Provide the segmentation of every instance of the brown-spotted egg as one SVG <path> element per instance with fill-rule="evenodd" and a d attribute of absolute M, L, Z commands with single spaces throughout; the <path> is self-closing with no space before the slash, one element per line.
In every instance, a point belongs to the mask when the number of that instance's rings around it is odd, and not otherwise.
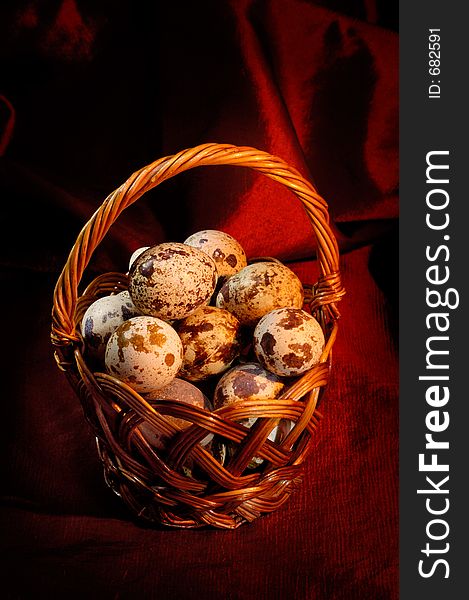
<path fill-rule="evenodd" d="M 216 299 L 216 306 L 228 310 L 234 314 L 243 325 L 253 325 L 264 315 L 272 310 L 286 306 L 290 307 L 301 308 L 304 297 L 303 287 L 298 277 L 286 266 L 278 262 L 266 262 L 251 263 L 226 281 L 219 292 Z"/>
<path fill-rule="evenodd" d="M 216 307 L 202 306 L 191 315 L 178 323 L 177 330 L 184 348 L 183 365 L 180 372 L 181 376 L 192 381 L 203 380 L 210 376 L 218 374 L 228 369 L 240 352 L 241 342 L 240 324 L 236 317 L 227 311 Z"/>
<path fill-rule="evenodd" d="M 232 368 L 221 377 L 216 387 L 214 394 L 214 407 L 217 409 L 241 401 L 248 400 L 258 400 L 273 399 L 280 395 L 284 387 L 284 384 L 279 377 L 266 370 L 256 363 L 247 363 Z M 257 419 L 254 417 L 253 422 Z"/>
<path fill-rule="evenodd" d="M 89 354 L 97 359 L 103 359 L 107 342 L 112 333 L 126 320 L 139 314 L 130 297 L 128 291 L 123 291 L 117 294 L 106 296 L 99 298 L 90 305 L 83 316 L 80 326 L 86 349 Z"/>
<path fill-rule="evenodd" d="M 281 308 L 265 315 L 256 326 L 254 333 L 254 349 L 259 362 L 268 370 L 280 376 L 297 376 L 309 370 L 318 363 L 325 344 L 324 334 L 318 322 L 314 317 L 302 310 L 291 308 Z"/>
<path fill-rule="evenodd" d="M 222 376 L 215 390 L 214 397 L 214 405 L 216 409 L 246 400 L 274 400 L 283 392 L 284 384 L 280 378 L 255 363 L 249 363 L 234 367 Z M 291 421 L 281 420 L 279 424 L 272 430 L 268 437 L 269 441 L 280 442 L 290 430 L 292 425 Z M 257 417 L 248 417 L 238 421 L 245 426 L 251 428 L 257 420 Z M 249 468 L 254 468 L 264 461 L 255 455 L 248 464 Z M 229 442 L 224 450 L 228 458 L 232 455 L 236 447 Z"/>
<path fill-rule="evenodd" d="M 129 274 L 129 291 L 134 304 L 141 313 L 167 320 L 175 320 L 185 318 L 210 299 L 217 282 L 217 276 L 215 264 L 209 256 L 197 248 L 179 243 L 163 243 L 152 247 L 140 254 L 132 264 Z"/>
<path fill-rule="evenodd" d="M 138 392 L 143 393 L 152 392 L 168 385 L 175 377 L 182 363 L 183 350 L 181 341 L 175 330 L 167 323 L 158 318 L 147 316 L 139 316 L 132 318 L 120 325 L 110 337 L 106 346 L 105 365 L 108 373 L 123 381 Z"/>
<path fill-rule="evenodd" d="M 163 388 L 145 395 L 145 399 L 151 404 L 159 400 L 170 400 L 193 406 L 208 411 L 212 411 L 212 405 L 206 396 L 194 385 L 180 378 L 175 378 L 173 381 Z M 168 441 L 168 436 L 148 423 L 144 422 L 138 427 L 149 443 L 159 449 L 164 449 Z M 189 427 L 192 423 L 184 419 L 170 415 L 165 415 L 165 418 L 179 429 L 183 430 Z M 201 445 L 206 446 L 213 438 L 213 434 L 208 433 L 201 441 Z"/>
<path fill-rule="evenodd" d="M 228 234 L 224 232 L 216 230 L 203 230 L 189 236 L 184 243 L 197 248 L 209 255 L 215 262 L 218 275 L 220 279 L 225 279 L 233 275 L 238 272 L 247 265 L 246 254 L 238 241 Z"/>

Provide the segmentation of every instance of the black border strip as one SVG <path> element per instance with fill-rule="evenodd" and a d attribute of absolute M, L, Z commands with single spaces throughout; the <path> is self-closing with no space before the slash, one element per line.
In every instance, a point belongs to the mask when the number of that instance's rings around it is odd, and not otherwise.
<path fill-rule="evenodd" d="M 400 436 L 400 575 L 402 599 L 448 600 L 468 597 L 464 578 L 469 574 L 468 553 L 467 485 L 469 453 L 469 386 L 464 376 L 469 372 L 469 352 L 465 334 L 469 333 L 465 312 L 469 272 L 466 263 L 469 252 L 469 220 L 464 219 L 469 201 L 469 186 L 465 178 L 469 170 L 469 106 L 467 76 L 469 26 L 466 3 L 428 1 L 420 3 L 400 1 Z M 427 168 L 430 163 L 448 168 Z M 432 460 L 438 469 L 448 470 L 430 470 Z"/>

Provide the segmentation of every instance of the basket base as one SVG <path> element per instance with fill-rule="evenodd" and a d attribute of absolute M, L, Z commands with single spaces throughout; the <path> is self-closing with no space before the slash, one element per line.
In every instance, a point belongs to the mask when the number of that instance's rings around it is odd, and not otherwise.
<path fill-rule="evenodd" d="M 209 527 L 220 529 L 235 529 L 242 525 L 279 509 L 300 486 L 303 478 L 301 467 L 274 470 L 263 476 L 255 487 L 237 490 L 231 493 L 194 496 L 159 486 L 150 487 L 134 475 L 116 465 L 102 443 L 97 439 L 98 451 L 103 464 L 105 481 L 108 486 L 127 506 L 136 520 L 151 526 L 161 525 L 173 528 L 190 529 Z"/>

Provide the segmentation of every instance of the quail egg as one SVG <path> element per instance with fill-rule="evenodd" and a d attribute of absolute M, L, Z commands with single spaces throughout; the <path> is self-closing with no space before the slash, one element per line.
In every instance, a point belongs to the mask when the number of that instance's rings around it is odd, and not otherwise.
<path fill-rule="evenodd" d="M 134 261 L 145 251 L 150 248 L 149 246 L 145 246 L 137 249 L 133 252 L 129 260 L 129 264 L 128 268 L 129 272 L 131 268 Z"/>
<path fill-rule="evenodd" d="M 283 392 L 284 384 L 280 378 L 255 363 L 248 363 L 233 368 L 223 375 L 215 389 L 214 398 L 214 405 L 216 409 L 245 400 L 275 400 Z M 281 420 L 268 436 L 268 440 L 278 442 L 284 438 L 293 425 L 291 421 Z M 235 445 L 229 441 L 224 449 L 227 458 L 231 457 L 235 450 Z M 257 417 L 249 417 L 239 422 L 250 429 L 257 420 Z M 254 456 L 249 463 L 248 468 L 255 468 L 264 461 L 260 457 Z"/>
<path fill-rule="evenodd" d="M 184 351 L 183 365 L 180 373 L 181 377 L 194 381 L 202 380 L 227 370 L 239 353 L 241 345 L 240 323 L 233 314 L 223 309 L 207 306 L 201 306 L 191 315 L 178 323 L 177 330 L 183 345 Z"/>
<path fill-rule="evenodd" d="M 179 243 L 163 243 L 152 247 L 140 254 L 132 264 L 129 274 L 129 291 L 134 304 L 141 313 L 167 320 L 175 320 L 184 318 L 192 313 L 200 306 L 207 302 L 213 294 L 217 281 L 217 274 L 214 261 L 206 254 L 197 248 Z"/>
<path fill-rule="evenodd" d="M 318 322 L 314 317 L 302 310 L 293 308 L 281 308 L 270 312 L 261 318 L 254 331 L 254 351 L 260 363 L 269 371 L 280 376 L 297 376 L 309 370 L 318 363 L 325 344 L 324 334 Z"/>
<path fill-rule="evenodd" d="M 283 264 L 276 262 L 266 262 L 249 264 L 239 272 L 228 279 L 223 285 L 216 298 L 216 306 L 228 310 L 234 314 L 243 325 L 253 325 L 264 315 L 272 310 L 286 306 L 290 307 L 301 308 L 303 303 L 304 295 L 302 284 L 296 274 Z"/>
<path fill-rule="evenodd" d="M 126 321 L 116 329 L 107 342 L 105 357 L 105 364 L 107 372 L 121 380 L 140 393 L 152 392 L 166 386 L 174 379 L 182 364 L 183 349 L 181 341 L 175 330 L 167 323 L 157 318 L 148 316 L 137 316 Z"/>
<path fill-rule="evenodd" d="M 212 406 L 209 400 L 197 387 L 190 383 L 179 378 L 175 378 L 170 384 L 159 390 L 145 395 L 145 399 L 151 403 L 158 400 L 172 400 L 191 405 L 208 411 L 212 411 Z M 142 433 L 149 442 L 155 447 L 159 449 L 164 449 L 169 438 L 162 432 L 157 430 L 148 423 L 142 423 L 139 427 Z M 182 430 L 188 428 L 192 423 L 181 418 L 166 415 L 166 419 Z M 200 443 L 204 446 L 210 443 L 213 438 L 213 434 L 208 433 Z"/>
<path fill-rule="evenodd" d="M 219 278 L 224 279 L 233 275 L 238 272 L 247 265 L 246 254 L 238 241 L 228 234 L 224 232 L 216 230 L 204 230 L 193 234 L 186 239 L 184 243 L 199 249 L 206 253 L 214 260 Z"/>
<path fill-rule="evenodd" d="M 87 351 L 90 355 L 99 360 L 104 358 L 105 351 L 107 342 L 112 333 L 126 320 L 139 314 L 130 297 L 128 291 L 124 291 L 117 294 L 106 296 L 99 298 L 89 306 L 84 315 L 80 327 Z"/>

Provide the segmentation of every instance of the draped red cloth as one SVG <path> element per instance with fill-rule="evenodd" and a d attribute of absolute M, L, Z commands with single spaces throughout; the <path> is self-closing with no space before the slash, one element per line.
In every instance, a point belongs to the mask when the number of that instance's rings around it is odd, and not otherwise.
<path fill-rule="evenodd" d="M 199 598 L 392 599 L 398 596 L 398 359 L 397 355 L 398 79 L 397 3 L 374 0 L 276 0 L 209 0 L 205 2 L 148 3 L 24 0 L 2 3 L 0 106 L 1 199 L 5 225 L 1 240 L 4 391 L 2 415 L 2 587 L 10 598 Z M 314 182 L 328 203 L 342 254 L 341 263 L 347 295 L 339 305 L 342 315 L 316 448 L 306 462 L 304 484 L 281 509 L 235 531 L 148 529 L 136 523 L 104 483 L 91 432 L 78 401 L 54 362 L 49 337 L 53 286 L 79 230 L 105 197 L 135 170 L 160 157 L 208 141 L 253 146 L 281 157 Z M 125 270 L 129 254 L 137 247 L 169 240 L 181 241 L 200 228 L 217 228 L 229 232 L 241 242 L 250 256 L 273 255 L 289 263 L 305 282 L 313 282 L 317 274 L 311 226 L 299 202 L 280 185 L 247 169 L 215 167 L 187 172 L 153 190 L 121 216 L 95 254 L 85 278 L 110 270 Z"/>

